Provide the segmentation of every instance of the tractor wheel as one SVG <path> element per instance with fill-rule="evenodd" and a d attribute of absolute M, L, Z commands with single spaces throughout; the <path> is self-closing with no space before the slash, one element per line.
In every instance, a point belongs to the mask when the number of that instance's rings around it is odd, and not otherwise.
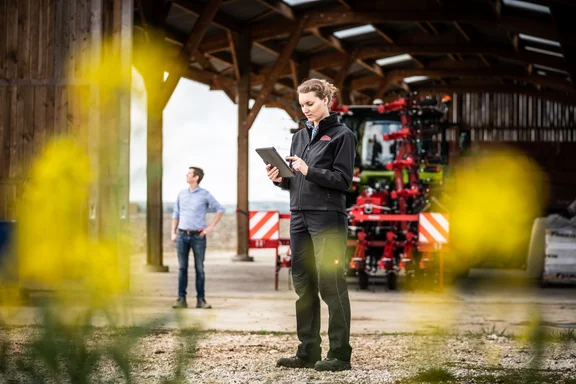
<path fill-rule="evenodd" d="M 396 290 L 397 288 L 397 275 L 395 272 L 391 272 L 387 274 L 387 280 L 386 278 L 387 288 L 390 290 Z"/>
<path fill-rule="evenodd" d="M 358 272 L 358 280 L 359 288 L 362 290 L 366 290 L 368 287 L 369 281 L 369 277 L 365 270 L 361 270 L 359 271 Z"/>

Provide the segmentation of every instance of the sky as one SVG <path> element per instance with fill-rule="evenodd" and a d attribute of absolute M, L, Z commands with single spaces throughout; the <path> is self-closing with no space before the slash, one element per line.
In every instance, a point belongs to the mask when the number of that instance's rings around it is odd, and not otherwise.
<path fill-rule="evenodd" d="M 185 79 L 181 79 L 164 111 L 163 158 L 163 199 L 165 203 L 174 202 L 179 191 L 187 187 L 184 176 L 191 165 L 202 168 L 206 174 L 200 185 L 209 191 L 221 204 L 236 205 L 237 175 L 237 106 L 221 91 L 210 91 L 208 86 Z M 263 107 L 249 132 L 249 202 L 288 202 L 288 192 L 275 187 L 267 178 L 263 162 L 255 151 L 256 148 L 274 146 L 284 157 L 289 154 L 291 138 L 290 128 L 298 126 L 287 113 L 281 109 Z M 130 189 L 130 201 L 137 201 L 141 202 L 146 200 L 146 98 L 143 80 L 137 71 L 133 69 L 133 82 L 131 118 Z"/>

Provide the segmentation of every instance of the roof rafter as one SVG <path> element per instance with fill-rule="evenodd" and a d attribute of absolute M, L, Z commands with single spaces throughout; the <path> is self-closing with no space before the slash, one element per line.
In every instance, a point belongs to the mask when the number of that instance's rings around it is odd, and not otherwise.
<path fill-rule="evenodd" d="M 457 22 L 469 23 L 506 30 L 510 29 L 517 32 L 529 34 L 552 40 L 557 39 L 557 34 L 551 22 L 545 22 L 539 19 L 533 21 L 516 18 L 501 17 L 497 20 L 493 14 L 474 12 L 432 11 L 418 12 L 359 12 L 343 7 L 338 11 L 311 11 L 297 15 L 298 19 L 305 15 L 310 16 L 307 29 L 319 28 L 330 25 L 353 24 L 361 24 L 396 23 L 422 21 Z M 254 41 L 262 41 L 288 35 L 288 31 L 294 26 L 294 22 L 285 18 L 280 18 L 272 22 L 268 21 L 252 25 L 251 30 Z M 210 41 L 204 42 L 201 47 L 202 51 L 210 53 L 228 49 L 227 35 L 223 33 L 211 37 Z"/>
<path fill-rule="evenodd" d="M 281 72 L 287 65 L 291 56 L 299 41 L 307 21 L 307 18 L 304 18 L 292 29 L 290 38 L 282 51 L 276 61 L 258 96 L 255 100 L 254 106 L 250 109 L 247 119 L 241 123 L 249 129 L 252 125 L 262 107 L 268 101 L 268 97 L 278 79 Z"/>
<path fill-rule="evenodd" d="M 572 92 L 576 97 L 576 90 L 566 81 L 561 79 L 536 75 L 531 75 L 526 72 L 522 72 L 515 68 L 456 68 L 428 69 L 400 69 L 387 72 L 387 77 L 391 82 L 394 79 L 401 79 L 412 76 L 427 76 L 432 78 L 455 77 L 480 78 L 507 78 L 543 86 L 558 90 L 564 92 Z M 356 90 L 360 90 L 374 87 L 374 84 L 380 80 L 374 76 L 365 76 L 352 80 L 351 85 L 352 89 Z"/>
<path fill-rule="evenodd" d="M 177 85 L 180 78 L 185 72 L 190 57 L 198 48 L 205 34 L 217 13 L 218 9 L 223 0 L 210 0 L 194 25 L 190 34 L 183 46 L 178 57 L 171 66 L 163 86 L 162 91 L 163 95 L 162 100 L 163 105 L 165 106 Z"/>
<path fill-rule="evenodd" d="M 421 94 L 424 93 L 447 92 L 456 93 L 466 92 L 473 93 L 503 93 L 507 94 L 514 93 L 521 94 L 554 101 L 567 104 L 576 104 L 576 96 L 571 96 L 556 92 L 541 91 L 520 86 L 505 85 L 492 82 L 479 85 L 449 85 L 423 86 L 415 89 Z"/>

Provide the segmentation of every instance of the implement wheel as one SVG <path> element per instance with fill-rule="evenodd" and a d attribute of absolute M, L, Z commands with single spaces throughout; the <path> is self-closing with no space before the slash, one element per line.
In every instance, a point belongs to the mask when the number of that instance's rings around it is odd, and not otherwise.
<path fill-rule="evenodd" d="M 395 272 L 391 272 L 387 274 L 386 282 L 387 286 L 387 288 L 390 290 L 396 290 L 397 288 L 397 275 Z"/>
<path fill-rule="evenodd" d="M 359 271 L 358 272 L 358 281 L 359 287 L 361 290 L 365 290 L 368 288 L 369 280 L 369 276 L 366 271 L 362 270 L 361 270 Z"/>

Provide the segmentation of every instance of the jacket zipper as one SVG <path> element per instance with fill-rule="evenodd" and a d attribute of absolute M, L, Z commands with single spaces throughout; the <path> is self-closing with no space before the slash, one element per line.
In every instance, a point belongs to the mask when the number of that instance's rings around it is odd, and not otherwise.
<path fill-rule="evenodd" d="M 301 198 L 301 190 L 304 179 L 304 177 L 305 176 L 301 175 L 302 179 L 298 187 L 298 203 L 299 201 L 298 209 L 301 210 L 302 210 Z M 302 160 L 306 160 L 307 151 L 308 151 L 312 141 L 311 139 L 304 149 L 303 153 L 301 155 Z M 319 126 L 318 129 L 319 131 Z"/>

